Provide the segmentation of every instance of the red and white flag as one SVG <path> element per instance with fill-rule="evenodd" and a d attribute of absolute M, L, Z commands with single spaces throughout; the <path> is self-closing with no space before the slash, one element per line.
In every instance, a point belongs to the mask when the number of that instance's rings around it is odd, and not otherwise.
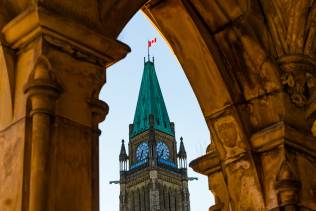
<path fill-rule="evenodd" d="M 158 41 L 156 40 L 158 39 L 154 38 L 153 39 L 148 41 L 148 47 L 150 47 Z"/>

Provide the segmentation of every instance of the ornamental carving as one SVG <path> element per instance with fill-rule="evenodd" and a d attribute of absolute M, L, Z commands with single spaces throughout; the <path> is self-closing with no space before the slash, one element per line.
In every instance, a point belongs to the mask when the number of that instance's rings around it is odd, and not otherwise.
<path fill-rule="evenodd" d="M 301 108 L 309 104 L 314 103 L 316 95 L 315 90 L 315 73 L 316 63 L 310 58 L 306 56 L 298 56 L 286 56 L 279 59 L 279 63 L 282 71 L 281 76 L 281 80 L 283 84 L 285 89 L 288 93 L 293 104 Z M 315 111 L 308 111 L 312 113 Z M 309 116 L 309 114 L 306 115 Z"/>
<path fill-rule="evenodd" d="M 222 118 L 221 118 L 216 121 L 214 125 L 218 138 L 220 141 L 224 149 L 225 153 L 225 159 L 228 159 L 236 156 L 237 155 L 245 152 L 245 146 L 242 142 L 240 133 L 240 129 L 234 117 L 230 116 L 226 116 Z"/>
<path fill-rule="evenodd" d="M 237 128 L 236 128 L 234 123 L 232 122 L 224 122 L 221 124 L 217 124 L 217 130 L 219 138 L 225 146 L 231 148 L 235 146 L 237 141 L 238 135 L 238 133 Z"/>
<path fill-rule="evenodd" d="M 91 63 L 96 64 L 102 67 L 103 67 L 106 62 L 104 59 L 99 58 L 95 56 L 90 53 L 86 52 L 73 44 L 74 42 L 75 41 L 69 42 L 67 42 L 49 35 L 45 35 L 44 38 L 48 43 L 58 48 L 64 52 L 67 53 L 75 58 L 79 59 L 80 60 L 84 60 Z"/>

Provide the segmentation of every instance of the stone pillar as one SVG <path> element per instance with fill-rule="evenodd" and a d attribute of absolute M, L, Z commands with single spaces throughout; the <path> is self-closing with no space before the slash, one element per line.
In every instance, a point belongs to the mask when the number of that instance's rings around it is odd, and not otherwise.
<path fill-rule="evenodd" d="M 135 206 L 134 195 L 134 191 L 130 191 L 128 194 L 129 196 L 128 209 L 132 211 L 135 211 Z"/>
<path fill-rule="evenodd" d="M 86 27 L 73 16 L 65 17 L 46 6 L 40 5 L 31 5 L 28 9 L 22 12 L 3 27 L 2 32 L 2 41 L 14 56 L 14 76 L 13 80 L 14 94 L 10 100 L 14 102 L 12 122 L 0 128 L 0 157 L 5 156 L 12 159 L 6 164 L 16 166 L 14 171 L 0 171 L 0 210 L 52 211 L 57 210 L 95 211 L 99 210 L 99 173 L 98 166 L 99 136 L 98 123 L 103 121 L 108 111 L 108 106 L 97 98 L 106 78 L 105 67 L 125 56 L 129 50 L 127 46 L 93 29 Z M 8 141 L 7 137 L 11 137 L 12 141 Z M 1 120 L 4 124 L 7 120 Z M 1 146 L 5 142 L 5 147 Z"/>
<path fill-rule="evenodd" d="M 246 135 L 245 131 L 238 117 L 236 110 L 232 109 L 227 109 L 222 115 L 213 119 L 209 120 L 209 127 L 211 127 L 213 135 L 213 140 L 219 155 L 219 159 L 221 160 L 222 171 L 224 176 L 230 198 L 231 204 L 233 210 L 248 210 L 246 209 L 260 210 L 264 209 L 264 200 L 258 174 L 253 156 L 250 151 L 250 147 Z M 241 188 L 247 185 L 247 189 Z"/>
<path fill-rule="evenodd" d="M 176 207 L 175 202 L 176 202 L 175 199 L 175 191 L 176 190 L 172 189 L 170 191 L 170 197 L 171 211 L 178 211 L 176 210 L 175 209 L 175 205 Z"/>
<path fill-rule="evenodd" d="M 159 206 L 162 211 L 164 207 L 164 188 L 163 184 L 159 183 L 158 182 L 157 187 L 159 194 Z"/>
<path fill-rule="evenodd" d="M 146 204 L 145 197 L 145 190 L 144 186 L 140 188 L 140 197 L 141 207 L 140 211 L 145 211 L 146 207 L 145 209 Z"/>
<path fill-rule="evenodd" d="M 176 205 L 176 210 L 182 211 L 182 206 L 181 195 L 181 191 L 180 189 L 176 189 L 175 192 L 175 198 L 176 202 L 175 207 Z"/>
<path fill-rule="evenodd" d="M 135 210 L 140 210 L 141 209 L 140 198 L 140 192 L 138 188 L 134 191 L 134 199 L 135 205 L 134 203 Z"/>
<path fill-rule="evenodd" d="M 119 206 L 120 206 L 119 210 L 121 211 L 125 211 L 129 210 L 128 207 L 128 203 L 130 204 L 129 200 L 131 200 L 127 197 L 130 197 L 128 193 L 126 191 L 126 185 L 124 183 L 125 181 L 121 181 L 123 182 L 123 184 L 120 184 L 121 190 L 120 188 L 119 204 L 120 202 Z"/>
<path fill-rule="evenodd" d="M 307 179 L 313 177 L 312 175 L 315 170 L 315 165 L 313 164 L 315 160 L 314 155 L 315 146 L 313 137 L 306 135 L 291 127 L 283 122 L 280 122 L 253 135 L 251 140 L 252 144 L 258 155 L 262 164 L 262 177 L 263 185 L 266 201 L 266 205 L 267 209 L 273 209 L 278 208 L 284 210 L 298 210 L 302 207 L 307 210 L 313 210 L 316 204 L 314 200 L 315 196 L 313 190 L 315 183 L 315 179 Z"/>
<path fill-rule="evenodd" d="M 185 211 L 190 211 L 190 194 L 188 188 L 188 181 L 186 177 L 185 176 L 182 180 L 182 188 L 181 192 L 182 204 L 182 209 Z"/>
<path fill-rule="evenodd" d="M 213 143 L 208 146 L 208 147 L 205 155 L 195 160 L 190 163 L 190 167 L 194 169 L 194 171 L 198 172 L 207 176 L 209 180 L 209 188 L 213 194 L 215 200 L 215 204 L 210 207 L 209 211 L 230 211 L 230 202 L 228 193 L 225 180 L 223 174 L 221 170 L 221 166 L 219 156 L 217 151 Z"/>
<path fill-rule="evenodd" d="M 144 194 L 145 198 L 145 211 L 150 211 L 150 205 L 149 192 L 149 188 L 148 184 L 145 184 L 145 190 Z"/>
<path fill-rule="evenodd" d="M 32 120 L 31 139 L 30 171 L 29 189 L 33 191 L 29 191 L 29 203 L 28 210 L 37 211 L 48 210 L 49 185 L 50 171 L 51 173 L 50 164 L 51 131 L 51 118 L 54 114 L 55 104 L 56 99 L 61 93 L 61 89 L 55 79 L 51 65 L 46 57 L 40 56 L 35 66 L 28 83 L 26 84 L 25 91 L 30 101 L 31 105 L 30 115 Z"/>
<path fill-rule="evenodd" d="M 92 211 L 99 211 L 99 137 L 101 134 L 101 132 L 98 127 L 98 124 L 103 121 L 108 113 L 109 109 L 108 105 L 104 102 L 100 100 L 93 98 L 89 100 L 88 101 L 88 102 L 91 108 L 92 118 L 91 117 L 92 123 L 91 122 L 92 128 L 92 147 L 91 151 L 92 159 L 92 184 L 93 188 L 92 193 Z M 125 202 L 125 197 L 124 200 Z"/>

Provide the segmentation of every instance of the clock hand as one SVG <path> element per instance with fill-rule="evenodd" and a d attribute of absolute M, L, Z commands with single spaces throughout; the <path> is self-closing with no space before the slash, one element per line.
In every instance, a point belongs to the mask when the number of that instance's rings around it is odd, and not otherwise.
<path fill-rule="evenodd" d="M 142 158 L 143 151 L 142 149 L 140 158 L 142 159 L 143 157 Z"/>
<path fill-rule="evenodd" d="M 162 157 L 164 150 L 162 150 L 160 154 L 160 157 Z"/>

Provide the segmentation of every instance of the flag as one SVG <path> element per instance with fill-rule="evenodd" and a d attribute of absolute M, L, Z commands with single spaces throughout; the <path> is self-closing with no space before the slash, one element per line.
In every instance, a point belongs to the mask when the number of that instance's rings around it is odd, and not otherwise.
<path fill-rule="evenodd" d="M 157 42 L 157 39 L 155 38 L 153 39 L 148 41 L 148 47 L 150 47 Z"/>

